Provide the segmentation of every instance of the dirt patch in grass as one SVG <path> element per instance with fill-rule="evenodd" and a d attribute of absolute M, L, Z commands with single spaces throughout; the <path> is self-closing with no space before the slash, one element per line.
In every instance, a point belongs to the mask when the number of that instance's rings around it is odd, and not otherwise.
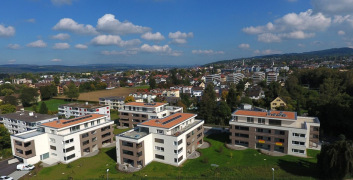
<path fill-rule="evenodd" d="M 135 88 L 114 88 L 116 89 L 103 90 L 90 92 L 84 93 L 80 93 L 80 95 L 78 99 L 79 101 L 83 101 L 98 102 L 100 97 L 115 96 L 127 96 L 131 93 L 136 92 L 137 89 Z M 55 97 L 58 99 L 65 99 L 67 98 L 63 95 L 61 96 Z"/>

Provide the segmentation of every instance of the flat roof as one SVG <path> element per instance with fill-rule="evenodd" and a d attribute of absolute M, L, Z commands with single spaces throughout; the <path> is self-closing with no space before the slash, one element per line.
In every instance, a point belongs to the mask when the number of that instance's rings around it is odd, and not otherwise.
<path fill-rule="evenodd" d="M 33 131 L 33 132 L 24 133 L 20 135 L 16 135 L 16 134 L 12 136 L 17 137 L 24 139 L 25 139 L 39 135 L 44 134 L 44 132 L 37 131 Z"/>
<path fill-rule="evenodd" d="M 62 119 L 46 123 L 41 124 L 44 126 L 60 129 L 61 128 L 62 128 L 70 126 L 84 122 L 99 118 L 103 117 L 106 115 L 96 114 L 91 114 L 89 115 L 83 116 L 72 119 Z"/>
<path fill-rule="evenodd" d="M 108 106 L 108 105 L 91 104 L 87 104 L 75 103 L 71 103 L 69 104 L 60 105 L 63 107 L 64 106 L 70 107 L 81 108 L 100 108 Z"/>
<path fill-rule="evenodd" d="M 296 120 L 297 118 L 297 114 L 296 112 L 282 111 L 269 111 L 265 112 L 261 111 L 243 110 L 238 110 L 233 113 L 235 115 L 252 116 L 260 117 L 275 118 L 283 119 Z"/>
<path fill-rule="evenodd" d="M 196 114 L 184 113 L 177 113 L 173 114 L 164 118 L 158 119 L 152 119 L 144 122 L 139 125 L 142 125 L 151 126 L 165 128 L 169 129 L 170 128 L 186 120 L 197 116 Z"/>
<path fill-rule="evenodd" d="M 163 105 L 167 105 L 169 103 L 164 103 L 156 102 L 152 103 L 136 102 L 128 102 L 130 103 L 126 103 L 125 105 L 134 106 L 149 107 L 158 107 Z"/>
<path fill-rule="evenodd" d="M 42 114 L 36 113 L 29 111 L 18 111 L 18 112 L 7 114 L 1 114 L 0 117 L 5 118 L 11 119 L 24 121 L 27 122 L 36 122 L 45 120 L 50 119 L 56 118 L 56 116 L 52 115 Z M 29 115 L 32 113 L 34 115 Z"/>

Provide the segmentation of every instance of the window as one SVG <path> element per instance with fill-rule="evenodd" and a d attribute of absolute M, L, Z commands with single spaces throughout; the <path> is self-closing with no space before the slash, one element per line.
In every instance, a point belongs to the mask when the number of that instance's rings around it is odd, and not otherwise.
<path fill-rule="evenodd" d="M 235 116 L 235 121 L 238 121 L 238 116 Z"/>
<path fill-rule="evenodd" d="M 313 127 L 313 131 L 319 131 L 319 127 Z"/>
<path fill-rule="evenodd" d="M 72 139 L 67 140 L 63 143 L 67 144 L 73 142 L 73 137 Z"/>
<path fill-rule="evenodd" d="M 31 145 L 31 142 L 26 142 L 25 144 L 24 142 L 24 147 L 27 147 Z"/>
<path fill-rule="evenodd" d="M 123 150 L 123 154 L 129 155 L 133 156 L 135 154 L 131 151 L 125 150 Z"/>
<path fill-rule="evenodd" d="M 178 141 L 174 141 L 174 145 L 177 146 L 181 144 L 182 143 L 182 139 L 180 140 L 177 142 Z"/>
<path fill-rule="evenodd" d="M 23 154 L 23 150 L 19 149 L 16 148 L 16 152 L 20 154 Z"/>
<path fill-rule="evenodd" d="M 54 146 L 50 145 L 50 149 L 52 150 L 56 150 L 56 146 Z"/>
<path fill-rule="evenodd" d="M 269 121 L 269 125 L 277 126 L 281 126 L 281 121 L 280 120 L 276 120 L 270 119 Z"/>
<path fill-rule="evenodd" d="M 71 151 L 75 149 L 75 147 L 73 146 L 66 149 L 63 149 L 63 152 L 66 153 Z"/>
<path fill-rule="evenodd" d="M 157 129 L 157 133 L 160 134 L 164 134 L 164 131 L 159 129 Z"/>
<path fill-rule="evenodd" d="M 88 127 L 88 123 L 85 123 L 84 126 L 86 129 Z"/>
<path fill-rule="evenodd" d="M 293 136 L 296 137 L 300 137 L 305 138 L 305 134 L 295 133 L 293 133 Z"/>
<path fill-rule="evenodd" d="M 155 158 L 159 159 L 164 160 L 164 156 L 162 155 L 155 154 Z"/>
<path fill-rule="evenodd" d="M 162 139 L 155 138 L 155 142 L 157 143 L 161 143 L 164 144 L 164 140 Z"/>
<path fill-rule="evenodd" d="M 32 150 L 27 150 L 29 151 L 25 151 L 25 155 L 31 155 L 32 154 Z"/>
<path fill-rule="evenodd" d="M 237 126 L 235 126 L 235 129 L 247 131 L 249 131 L 249 127 Z"/>
<path fill-rule="evenodd" d="M 247 138 L 249 138 L 249 135 L 247 134 L 235 133 L 234 135 L 238 137 Z"/>
<path fill-rule="evenodd" d="M 51 153 L 52 156 L 57 156 L 57 154 L 55 153 Z"/>
<path fill-rule="evenodd" d="M 133 143 L 125 141 L 122 141 L 122 145 L 125 146 L 129 147 L 133 147 Z"/>
<path fill-rule="evenodd" d="M 92 142 L 93 142 L 97 141 L 97 137 L 93 137 L 95 138 L 92 138 Z"/>
<path fill-rule="evenodd" d="M 65 155 L 64 160 L 67 161 L 75 157 L 75 154 L 73 154 L 66 157 Z"/>
<path fill-rule="evenodd" d="M 250 123 L 254 123 L 254 118 L 250 117 L 247 117 L 247 122 Z"/>
<path fill-rule="evenodd" d="M 235 144 L 238 145 L 240 145 L 248 147 L 249 143 L 245 141 L 243 141 L 235 140 Z"/>
<path fill-rule="evenodd" d="M 55 143 L 56 142 L 54 138 L 50 138 L 50 142 Z"/>
<path fill-rule="evenodd" d="M 96 130 L 92 131 L 91 132 L 92 135 L 96 134 Z"/>
<path fill-rule="evenodd" d="M 86 140 L 85 142 L 84 140 L 82 144 L 85 145 L 89 144 L 89 140 Z"/>
<path fill-rule="evenodd" d="M 275 142 L 279 142 L 284 143 L 284 139 L 279 138 L 275 138 Z"/>
<path fill-rule="evenodd" d="M 265 119 L 263 118 L 258 118 L 258 123 L 261 124 L 265 124 Z"/>
<path fill-rule="evenodd" d="M 86 134 L 82 134 L 82 138 L 85 138 L 89 136 L 89 133 L 84 133 Z"/>
<path fill-rule="evenodd" d="M 91 124 L 91 126 L 94 126 L 94 121 L 92 121 Z"/>
<path fill-rule="evenodd" d="M 305 142 L 297 141 L 292 141 L 293 146 L 294 145 L 298 145 L 305 146 Z"/>
<path fill-rule="evenodd" d="M 305 152 L 304 150 L 292 149 L 292 152 L 302 154 L 306 153 Z"/>
<path fill-rule="evenodd" d="M 164 152 L 164 147 L 155 146 L 155 150 L 161 151 Z"/>
<path fill-rule="evenodd" d="M 177 163 L 182 161 L 183 160 L 183 156 L 178 157 L 180 158 L 174 158 L 174 162 Z"/>
<path fill-rule="evenodd" d="M 97 124 L 100 124 L 100 120 L 97 120 Z"/>
<path fill-rule="evenodd" d="M 70 132 L 74 132 L 80 130 L 80 125 L 75 126 L 71 127 L 70 128 Z"/>
<path fill-rule="evenodd" d="M 19 146 L 22 146 L 22 142 L 18 141 L 15 141 L 15 144 Z"/>
<path fill-rule="evenodd" d="M 182 152 L 183 148 L 182 146 L 179 150 L 174 150 L 175 155 L 176 154 L 180 154 Z"/>
<path fill-rule="evenodd" d="M 285 135 L 285 131 L 275 130 L 275 134 L 278 135 Z"/>

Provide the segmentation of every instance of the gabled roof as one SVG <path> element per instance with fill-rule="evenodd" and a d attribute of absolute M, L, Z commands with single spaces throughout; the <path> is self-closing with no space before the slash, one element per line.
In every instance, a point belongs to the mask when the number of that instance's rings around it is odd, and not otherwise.
<path fill-rule="evenodd" d="M 141 125 L 159 127 L 168 129 L 184 121 L 197 116 L 196 114 L 184 113 L 176 113 L 161 119 L 152 119 L 144 122 L 139 125 Z"/>

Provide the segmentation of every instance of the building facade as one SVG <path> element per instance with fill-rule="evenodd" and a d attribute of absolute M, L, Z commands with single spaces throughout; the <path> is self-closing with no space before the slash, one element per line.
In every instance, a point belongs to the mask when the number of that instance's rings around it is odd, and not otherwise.
<path fill-rule="evenodd" d="M 161 119 L 154 119 L 138 124 L 135 129 L 125 132 L 116 136 L 117 163 L 119 164 L 128 165 L 139 168 L 145 166 L 151 162 L 156 161 L 176 166 L 181 165 L 187 158 L 190 154 L 194 152 L 197 148 L 203 144 L 203 127 L 204 121 L 195 119 L 196 114 L 180 113 L 176 113 Z"/>
<path fill-rule="evenodd" d="M 51 115 L 35 113 L 30 111 L 18 111 L 18 112 L 7 114 L 1 114 L 0 116 L 0 120 L 8 130 L 10 134 L 15 134 L 24 132 L 29 131 L 35 129 L 37 129 L 40 124 L 57 120 L 59 118 L 58 117 Z"/>
<path fill-rule="evenodd" d="M 243 80 L 244 76 L 245 78 L 244 74 L 240 73 L 231 73 L 233 74 L 228 74 L 227 77 L 227 83 L 230 84 L 238 84 L 239 82 L 239 81 Z"/>
<path fill-rule="evenodd" d="M 267 83 L 267 85 L 271 83 L 272 82 L 276 82 L 278 79 L 278 75 L 280 75 L 276 72 L 268 72 L 267 75 L 266 79 Z"/>
<path fill-rule="evenodd" d="M 105 97 L 99 98 L 99 104 L 103 106 L 106 105 L 107 105 L 111 108 L 109 109 L 113 109 L 117 110 L 121 108 L 125 103 L 124 104 L 125 98 L 125 97 L 112 96 L 110 97 Z"/>
<path fill-rule="evenodd" d="M 85 104 L 75 103 L 69 103 L 71 104 L 60 105 L 58 108 L 58 114 L 61 115 L 65 116 L 66 118 L 73 117 L 78 117 L 91 114 L 99 114 L 106 115 L 109 120 L 110 120 L 110 107 L 107 105 L 94 105 L 86 103 Z"/>
<path fill-rule="evenodd" d="M 265 80 L 265 73 L 263 72 L 254 72 L 254 73 L 252 77 L 254 85 L 255 84 L 259 83 L 260 82 Z"/>
<path fill-rule="evenodd" d="M 133 128 L 137 126 L 137 124 L 147 121 L 148 119 L 161 118 L 168 116 L 171 114 L 179 112 L 183 112 L 183 111 L 182 107 L 170 106 L 168 106 L 168 103 L 163 103 L 157 102 L 153 103 L 133 102 L 132 102 L 124 104 L 122 109 L 119 110 L 119 115 L 120 119 L 119 120 L 120 126 L 129 127 L 129 128 Z"/>
<path fill-rule="evenodd" d="M 113 121 L 110 121 L 106 116 L 98 114 L 92 114 L 74 119 L 65 120 L 63 119 L 41 124 L 38 129 L 22 133 L 11 135 L 11 143 L 13 155 L 22 162 L 28 164 L 34 164 L 40 161 L 50 158 L 56 161 L 56 162 L 69 163 L 73 161 L 113 142 Z"/>
<path fill-rule="evenodd" d="M 286 105 L 285 101 L 281 98 L 279 97 L 277 97 L 277 98 L 273 100 L 270 104 L 271 108 L 271 110 L 276 110 L 276 108 L 283 107 L 287 106 Z"/>
<path fill-rule="evenodd" d="M 319 140 L 319 134 L 320 122 L 317 117 L 307 117 L 297 116 L 297 112 L 279 111 L 271 111 L 263 112 L 265 111 L 242 110 L 237 110 L 232 114 L 232 118 L 229 123 L 230 125 L 230 139 L 232 145 L 239 145 L 255 149 L 263 149 L 268 151 L 301 156 L 306 156 L 307 152 L 306 151 L 307 148 L 320 149 Z"/>

